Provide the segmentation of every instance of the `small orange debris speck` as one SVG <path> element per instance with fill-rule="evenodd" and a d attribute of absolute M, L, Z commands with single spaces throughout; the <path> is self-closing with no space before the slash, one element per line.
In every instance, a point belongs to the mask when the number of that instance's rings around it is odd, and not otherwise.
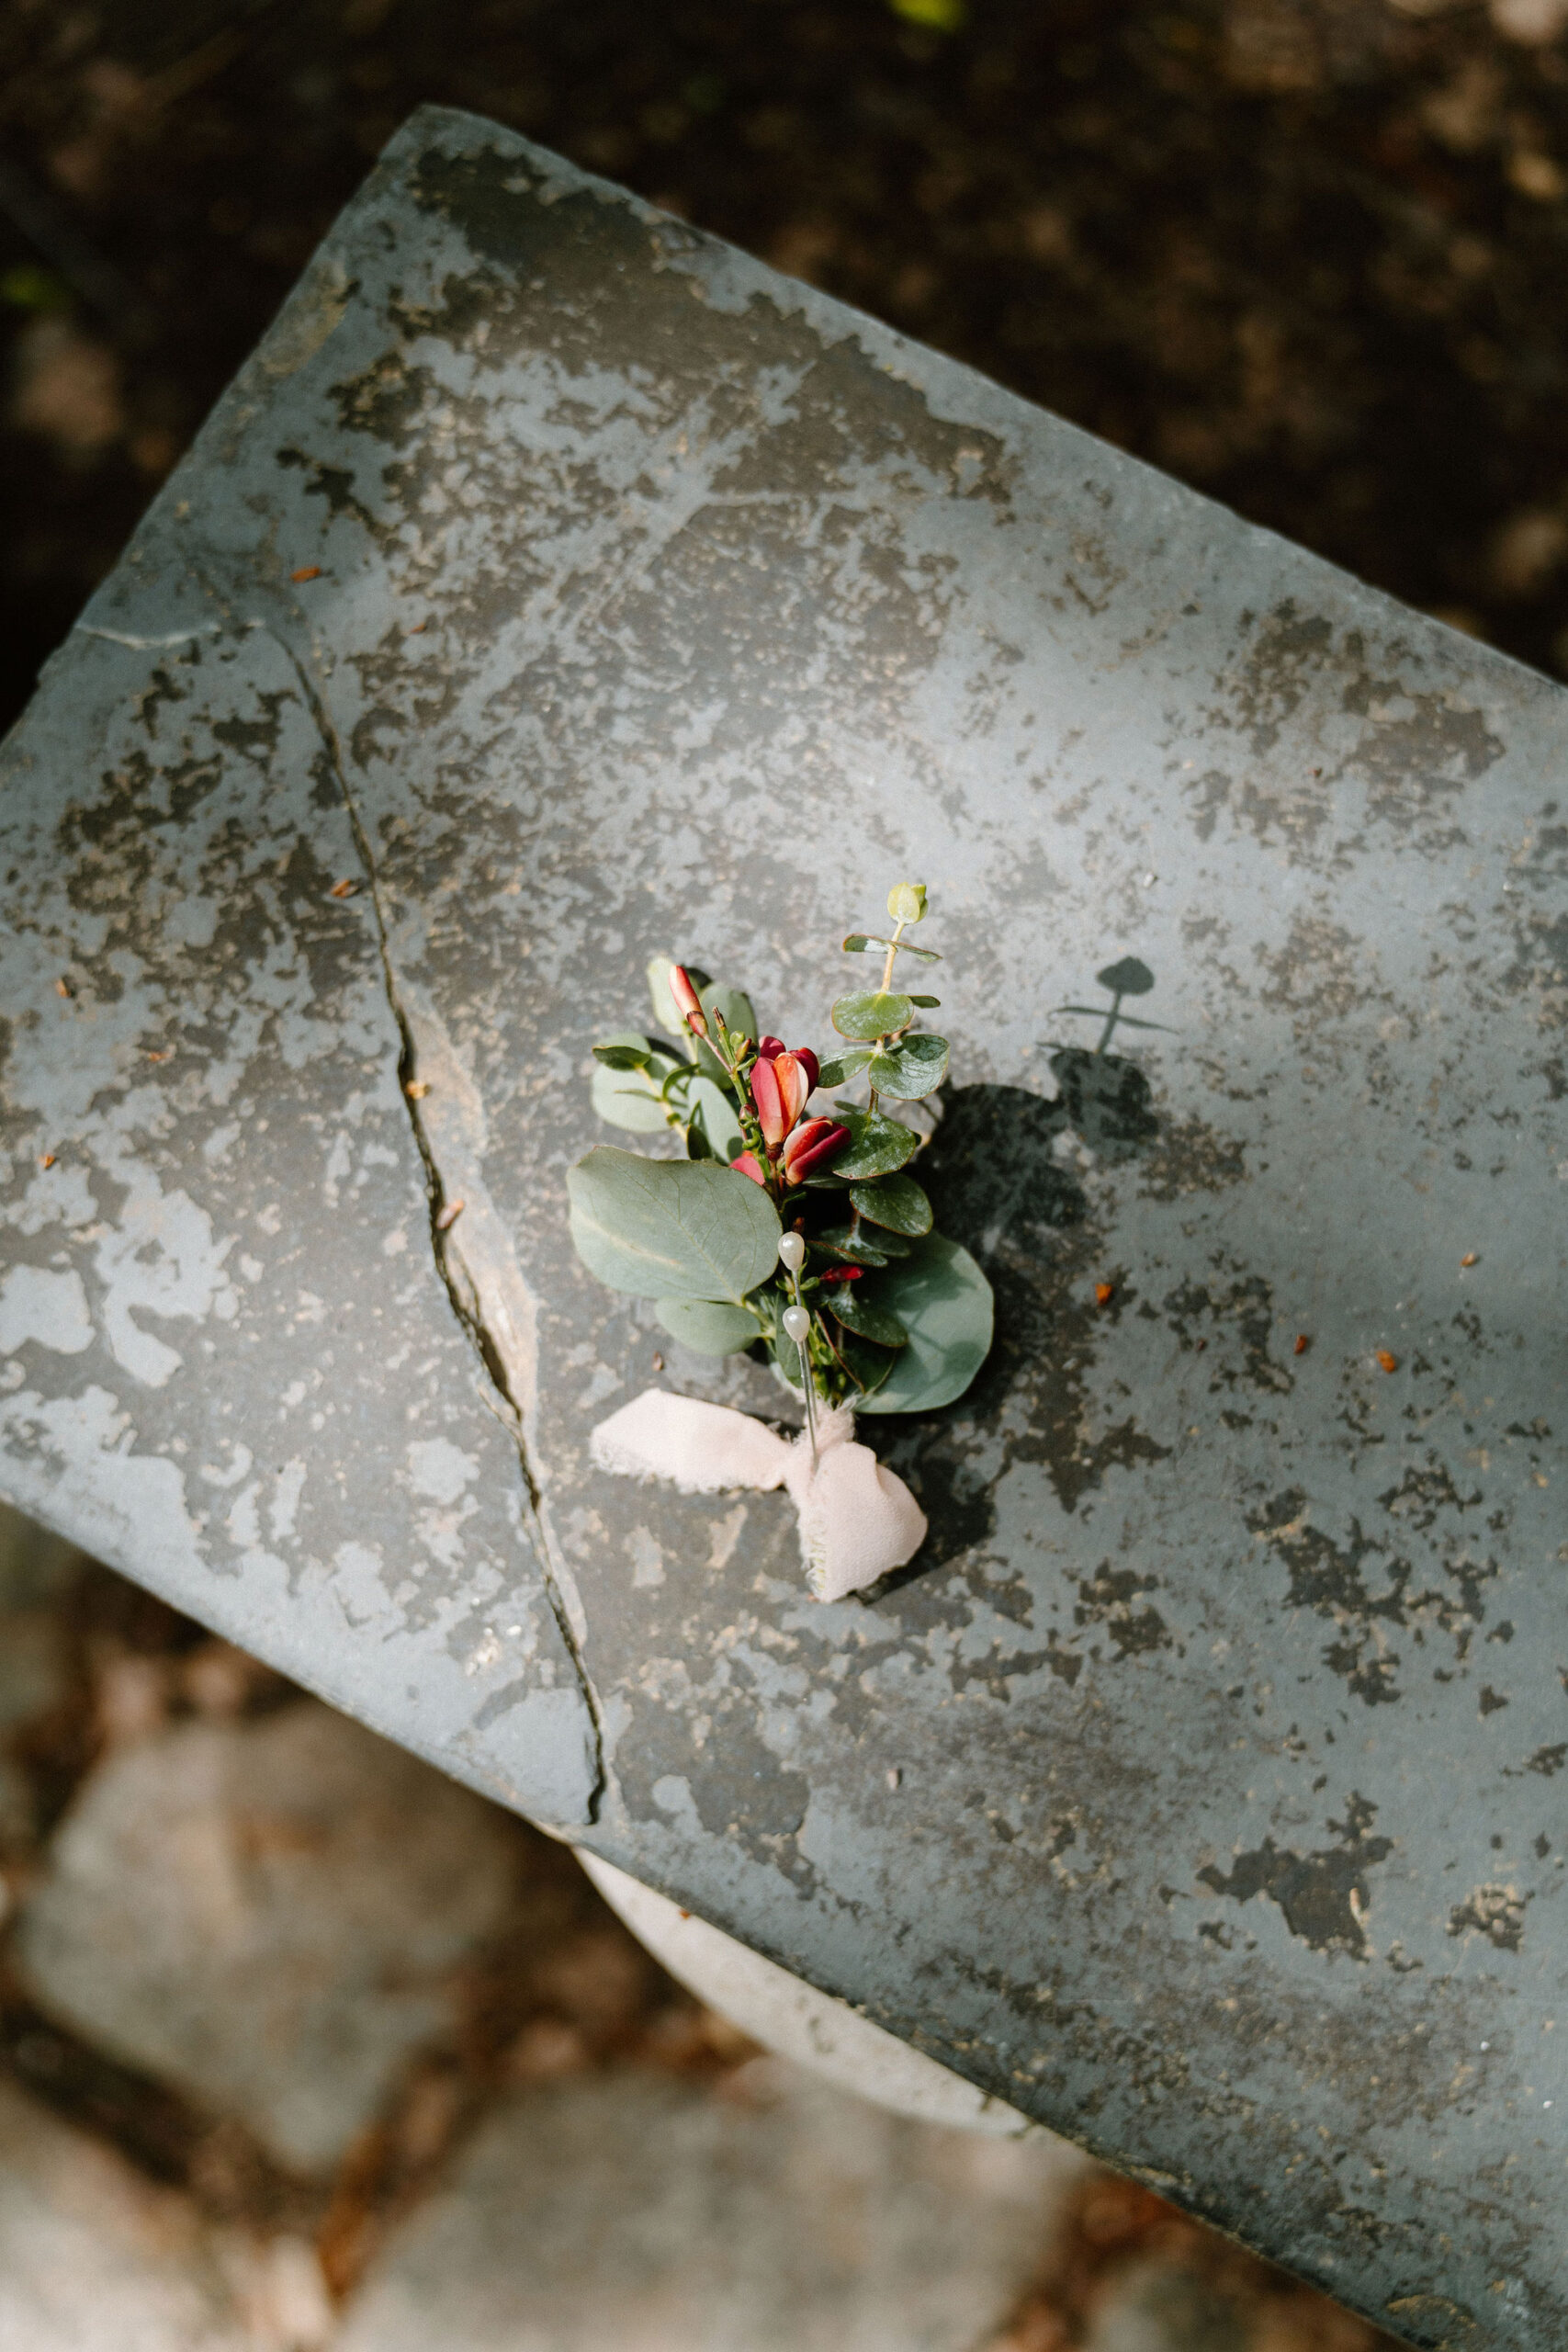
<path fill-rule="evenodd" d="M 147 1057 L 152 1062 L 161 1064 L 173 1057 L 174 1048 L 170 1047 L 161 1050 L 148 1049 Z"/>
<path fill-rule="evenodd" d="M 664 1367 L 664 1360 L 660 1352 L 655 1352 L 652 1359 L 652 1368 L 655 1373 L 660 1373 Z"/>
<path fill-rule="evenodd" d="M 355 894 L 358 887 L 355 879 L 351 877 L 341 880 L 333 887 L 330 895 L 336 899 L 342 899 Z"/>
<path fill-rule="evenodd" d="M 1095 1295 L 1097 1304 L 1102 1306 L 1110 1303 L 1114 1294 L 1114 1285 L 1109 1283 L 1101 1282 L 1095 1286 Z"/>
<path fill-rule="evenodd" d="M 440 1210 L 434 1221 L 437 1232 L 446 1232 L 463 1212 L 465 1202 L 459 1199 L 447 1204 Z"/>
<path fill-rule="evenodd" d="M 1472 1251 L 1462 1255 L 1461 1261 L 1461 1268 L 1469 1268 L 1474 1266 L 1478 1261 L 1477 1252 Z"/>
<path fill-rule="evenodd" d="M 1309 1334 L 1298 1333 L 1295 1338 L 1293 1345 L 1293 1353 L 1298 1356 L 1306 1352 L 1310 1345 Z"/>
<path fill-rule="evenodd" d="M 1379 1350 L 1376 1359 L 1383 1372 L 1390 1374 L 1398 1369 L 1398 1359 L 1392 1351 L 1385 1350 Z"/>
<path fill-rule="evenodd" d="M 43 1155 L 40 1159 L 40 1167 L 46 1170 L 56 1164 L 57 1156 L 51 1152 Z"/>
<path fill-rule="evenodd" d="M 422 620 L 418 623 L 411 626 L 405 634 L 412 635 L 423 633 L 428 626 L 427 620 Z"/>
<path fill-rule="evenodd" d="M 298 583 L 312 580 L 321 576 L 321 567 L 318 565 L 311 565 L 299 568 L 293 571 L 290 575 L 291 581 Z"/>
<path fill-rule="evenodd" d="M 70 999 L 73 997 L 74 991 L 70 983 L 62 978 L 58 978 L 55 984 L 57 992 L 62 999 Z"/>
<path fill-rule="evenodd" d="M 413 1100 L 422 1100 L 430 1091 L 429 1082 L 422 1080 L 414 1080 L 407 1082 L 404 1090 L 407 1096 Z"/>

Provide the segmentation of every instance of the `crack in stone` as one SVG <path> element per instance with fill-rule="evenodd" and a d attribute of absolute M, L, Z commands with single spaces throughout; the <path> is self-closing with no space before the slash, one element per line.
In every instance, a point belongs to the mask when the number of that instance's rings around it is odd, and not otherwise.
<path fill-rule="evenodd" d="M 487 1402 L 508 1430 L 516 1448 L 530 1532 L 554 1618 L 578 1679 L 592 1725 L 594 1775 L 586 1807 L 589 1825 L 596 1823 L 607 1782 L 604 1729 L 599 1700 L 581 1653 L 586 1623 L 569 1576 L 554 1559 L 539 1488 L 528 1455 L 524 1425 L 524 1400 L 516 1395 L 504 1351 L 487 1324 L 478 1283 L 466 1264 L 460 1275 L 449 1239 L 438 1222 L 447 1194 L 442 1170 L 416 1102 L 406 1091 L 417 1060 L 414 1033 L 397 978 L 371 841 L 349 783 L 337 729 L 319 688 L 292 644 L 266 620 L 251 620 L 276 643 L 292 669 L 334 775 L 360 858 L 376 930 L 386 997 L 400 1037 L 399 1089 L 425 1173 L 432 1256 L 456 1317 L 473 1346 L 488 1377 Z"/>

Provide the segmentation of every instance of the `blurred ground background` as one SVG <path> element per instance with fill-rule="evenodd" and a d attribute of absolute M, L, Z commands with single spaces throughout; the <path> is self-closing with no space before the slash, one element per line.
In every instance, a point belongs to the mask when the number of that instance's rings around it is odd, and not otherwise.
<path fill-rule="evenodd" d="M 10 404 L 0 448 L 0 700 L 6 717 L 386 137 L 419 101 L 480 109 L 889 320 L 1371 580 L 1544 668 L 1568 673 L 1568 458 L 1560 427 L 1567 373 L 1568 0 L 3 0 L 0 9 L 0 298 Z"/>
<path fill-rule="evenodd" d="M 0 717 L 6 721 L 378 147 L 415 104 L 434 98 L 491 115 L 944 349 L 1426 610 L 1568 676 L 1568 0 L 0 0 Z M 98 1567 L 0 1521 L 0 2352 L 771 2352 L 773 2346 L 907 2352 L 1368 2352 L 1381 2339 L 1132 2188 L 1052 2156 L 886 2121 L 766 2060 L 642 1957 L 562 1850 L 395 1754 Z"/>

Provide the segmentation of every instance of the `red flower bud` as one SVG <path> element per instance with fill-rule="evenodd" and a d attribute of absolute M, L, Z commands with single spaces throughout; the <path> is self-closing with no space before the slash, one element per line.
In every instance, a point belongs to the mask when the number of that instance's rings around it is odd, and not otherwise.
<path fill-rule="evenodd" d="M 750 1080 L 750 1088 L 770 1156 L 775 1158 L 793 1122 L 787 1114 L 774 1059 L 761 1058 L 753 1065 Z"/>
<path fill-rule="evenodd" d="M 683 967 L 676 965 L 671 967 L 669 983 L 671 996 L 685 1023 L 696 1035 L 705 1038 L 707 1032 L 706 1021 L 697 994 Z"/>
<path fill-rule="evenodd" d="M 786 1179 L 792 1186 L 803 1182 L 807 1175 L 823 1164 L 849 1140 L 849 1129 L 825 1118 L 816 1118 L 797 1126 L 788 1136 L 784 1148 L 784 1166 Z"/>
<path fill-rule="evenodd" d="M 758 1042 L 757 1054 L 759 1058 L 771 1060 L 785 1050 L 783 1040 L 771 1036 L 764 1036 Z"/>
<path fill-rule="evenodd" d="M 751 1179 L 755 1182 L 765 1186 L 767 1182 L 766 1173 L 752 1152 L 744 1152 L 736 1158 L 730 1164 L 733 1170 Z"/>
<path fill-rule="evenodd" d="M 844 1264 L 828 1270 L 818 1278 L 825 1283 L 844 1283 L 857 1281 L 863 1277 L 864 1270 L 861 1266 Z"/>
<path fill-rule="evenodd" d="M 814 1091 L 818 1082 L 820 1067 L 818 1057 L 809 1048 L 793 1048 L 792 1057 L 806 1074 L 807 1094 Z"/>
<path fill-rule="evenodd" d="M 770 1154 L 775 1157 L 785 1137 L 800 1119 L 811 1089 L 808 1078 L 798 1056 L 783 1050 L 774 1057 L 756 1061 L 750 1073 L 750 1088 Z"/>

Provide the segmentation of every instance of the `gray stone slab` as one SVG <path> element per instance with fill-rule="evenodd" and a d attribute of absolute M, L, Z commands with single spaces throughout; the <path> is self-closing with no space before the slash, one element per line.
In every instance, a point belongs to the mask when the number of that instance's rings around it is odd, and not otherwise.
<path fill-rule="evenodd" d="M 1063 2166 L 1059 2153 L 896 2119 L 773 2059 L 752 2063 L 750 2097 L 625 2073 L 531 2090 L 489 2121 L 447 2189 L 414 2218 L 367 2279 L 338 2339 L 343 2352 L 969 2352 L 1004 2320 L 1043 2261 Z"/>
<path fill-rule="evenodd" d="M 360 1726 L 309 1700 L 244 1724 L 186 1724 L 112 1756 L 90 1779 L 51 1841 L 48 1868 L 20 1914 L 14 1950 L 21 1982 L 42 2007 L 96 2044 L 248 2126 L 283 2165 L 306 2174 L 330 2170 L 378 2114 L 414 2052 L 459 2024 L 458 1967 L 504 1921 L 515 1894 L 516 1855 L 504 1816 Z"/>
<path fill-rule="evenodd" d="M 1562 690 L 1386 600 L 957 368 L 475 119 L 425 113 L 399 135 L 49 674 L 7 756 L 9 1250 L 0 1476 L 17 1500 L 376 1723 L 534 1811 L 980 2082 L 1426 2345 L 1558 2346 L 1568 2313 L 1562 2229 L 1562 1558 L 1564 829 Z M 932 1517 L 922 1562 L 868 1605 L 806 1601 L 782 1498 L 690 1503 L 593 1473 L 588 1428 L 649 1379 L 655 1334 L 581 1273 L 564 1241 L 563 1170 L 590 1142 L 588 1045 L 637 1013 L 643 958 L 667 947 L 747 979 L 781 1033 L 821 1040 L 840 938 L 902 873 L 930 881 L 957 1080 L 929 1168 L 948 1226 L 984 1255 L 999 1292 L 995 1360 L 960 1408 L 882 1438 Z M 1095 1058 L 1095 973 L 1131 951 L 1154 973 L 1148 1019 Z M 708 1373 L 662 1342 L 678 1385 L 776 1405 L 754 1367 Z"/>

